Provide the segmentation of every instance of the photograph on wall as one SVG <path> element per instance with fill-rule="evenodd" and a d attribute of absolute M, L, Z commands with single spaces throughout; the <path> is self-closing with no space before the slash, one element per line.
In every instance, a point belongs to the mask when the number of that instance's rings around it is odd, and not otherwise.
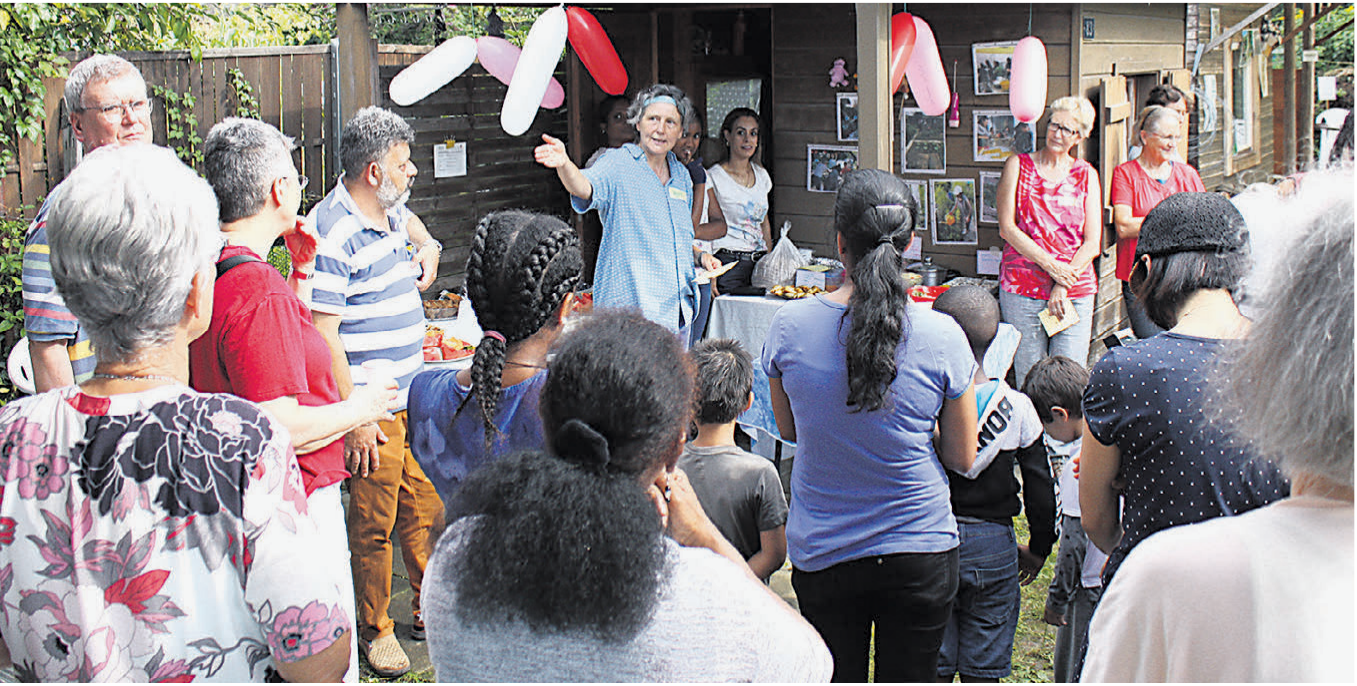
<path fill-rule="evenodd" d="M 920 108 L 906 108 L 901 109 L 900 123 L 901 129 L 900 141 L 901 149 L 900 156 L 902 173 L 916 173 L 945 174 L 946 147 L 945 142 L 945 125 L 943 116 L 927 116 Z"/>
<path fill-rule="evenodd" d="M 929 217 L 927 200 L 928 192 L 927 186 L 928 182 L 924 180 L 904 180 L 917 204 L 918 218 L 925 218 Z M 920 228 L 923 226 L 922 222 L 915 222 Z"/>
<path fill-rule="evenodd" d="M 997 206 L 997 196 L 1001 172 L 980 171 L 980 216 L 979 221 L 986 223 L 998 223 Z"/>
<path fill-rule="evenodd" d="M 837 93 L 836 98 L 837 124 L 838 141 L 858 141 L 859 118 L 858 113 L 858 95 L 854 93 Z"/>
<path fill-rule="evenodd" d="M 933 244 L 938 245 L 954 244 L 965 245 L 976 245 L 978 241 L 975 183 L 973 179 L 950 179 L 930 180 L 930 196 L 932 211 L 930 215 Z"/>
<path fill-rule="evenodd" d="M 854 146 L 807 145 L 807 191 L 833 193 L 837 191 L 845 175 L 857 168 L 858 148 Z"/>
<path fill-rule="evenodd" d="M 972 44 L 972 51 L 974 71 L 974 95 L 990 95 L 1007 94 L 1010 89 L 1010 74 L 1012 66 L 1012 58 L 1017 41 Z"/>
<path fill-rule="evenodd" d="M 1031 124 L 1016 121 L 1009 110 L 973 110 L 973 160 L 977 162 L 1002 162 L 1015 153 L 1031 153 L 1034 147 L 1034 132 Z"/>

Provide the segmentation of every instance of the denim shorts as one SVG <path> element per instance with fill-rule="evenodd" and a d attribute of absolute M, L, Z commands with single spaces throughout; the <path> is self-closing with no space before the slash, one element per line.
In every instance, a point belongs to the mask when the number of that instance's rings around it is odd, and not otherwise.
<path fill-rule="evenodd" d="M 966 677 L 999 678 L 1010 675 L 1012 647 L 1019 613 L 1018 557 L 1013 527 L 991 522 L 963 521 L 959 518 L 958 527 L 960 538 L 959 587 L 945 631 L 938 661 L 938 676 L 949 677 L 958 672 Z"/>

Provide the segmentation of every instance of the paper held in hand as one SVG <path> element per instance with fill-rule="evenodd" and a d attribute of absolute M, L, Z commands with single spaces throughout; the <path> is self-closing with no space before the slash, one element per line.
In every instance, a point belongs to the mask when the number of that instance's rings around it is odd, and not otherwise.
<path fill-rule="evenodd" d="M 1041 311 L 1038 316 L 1049 338 L 1079 322 L 1079 316 L 1072 306 L 1066 304 L 1064 316 L 1060 318 L 1055 317 L 1050 311 L 1049 307 Z"/>
<path fill-rule="evenodd" d="M 738 262 L 738 260 L 722 264 L 722 266 L 712 270 L 699 269 L 696 274 L 696 279 L 698 283 L 704 283 L 709 281 L 713 281 L 733 268 Z"/>

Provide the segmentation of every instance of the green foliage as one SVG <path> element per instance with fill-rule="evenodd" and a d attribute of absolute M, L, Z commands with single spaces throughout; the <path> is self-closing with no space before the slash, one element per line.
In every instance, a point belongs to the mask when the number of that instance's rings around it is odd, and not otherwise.
<path fill-rule="evenodd" d="M 43 104 L 46 93 L 43 78 L 63 75 L 68 62 L 60 53 L 68 51 L 97 51 L 188 49 L 198 58 L 203 46 L 193 33 L 193 20 L 205 14 L 201 6 L 169 3 L 141 4 L 28 3 L 0 5 L 0 86 L 0 167 L 13 161 L 19 138 L 37 141 L 42 135 L 44 118 Z"/>
<path fill-rule="evenodd" d="M 28 223 L 18 219 L 0 218 L 0 406 L 18 397 L 18 392 L 8 378 L 6 360 L 9 352 L 17 341 L 24 335 L 24 320 L 21 285 L 22 265 L 22 252 Z"/>
<path fill-rule="evenodd" d="M 373 35 L 382 43 L 421 45 L 434 45 L 455 36 L 479 37 L 487 34 L 486 25 L 491 7 L 487 5 L 374 5 L 368 6 Z M 546 7 L 511 7 L 499 6 L 494 9 L 503 22 L 505 39 L 521 47 L 533 23 Z"/>
<path fill-rule="evenodd" d="M 240 69 L 233 68 L 226 70 L 227 81 L 234 91 L 238 104 L 235 114 L 240 117 L 258 119 L 260 118 L 260 103 L 254 95 L 253 88 Z"/>
<path fill-rule="evenodd" d="M 165 118 L 166 139 L 169 147 L 173 148 L 180 160 L 200 170 L 204 155 L 202 148 L 203 139 L 198 135 L 198 122 L 193 110 L 196 104 L 196 98 L 189 92 L 181 93 L 156 84 L 148 84 L 151 95 L 161 101 Z"/>
<path fill-rule="evenodd" d="M 210 47 L 247 47 L 285 45 L 310 45 L 327 44 L 335 35 L 334 3 L 270 3 L 266 4 L 222 4 L 210 5 L 202 17 L 195 20 L 195 31 L 202 41 Z"/>

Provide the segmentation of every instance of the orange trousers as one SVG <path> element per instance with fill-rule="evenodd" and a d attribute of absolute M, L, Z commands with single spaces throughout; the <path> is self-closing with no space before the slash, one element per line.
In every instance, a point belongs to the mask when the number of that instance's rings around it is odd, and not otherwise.
<path fill-rule="evenodd" d="M 394 622 L 388 614 L 393 570 L 392 533 L 398 537 L 413 594 L 412 607 L 415 617 L 419 617 L 419 597 L 424 569 L 431 549 L 430 531 L 436 524 L 441 529 L 443 505 L 433 486 L 414 459 L 408 445 L 407 412 L 400 411 L 393 422 L 380 421 L 379 426 L 388 439 L 379 449 L 379 467 L 366 478 L 355 476 L 349 482 L 348 534 L 356 599 L 358 629 L 361 640 L 369 641 L 394 632 Z"/>

